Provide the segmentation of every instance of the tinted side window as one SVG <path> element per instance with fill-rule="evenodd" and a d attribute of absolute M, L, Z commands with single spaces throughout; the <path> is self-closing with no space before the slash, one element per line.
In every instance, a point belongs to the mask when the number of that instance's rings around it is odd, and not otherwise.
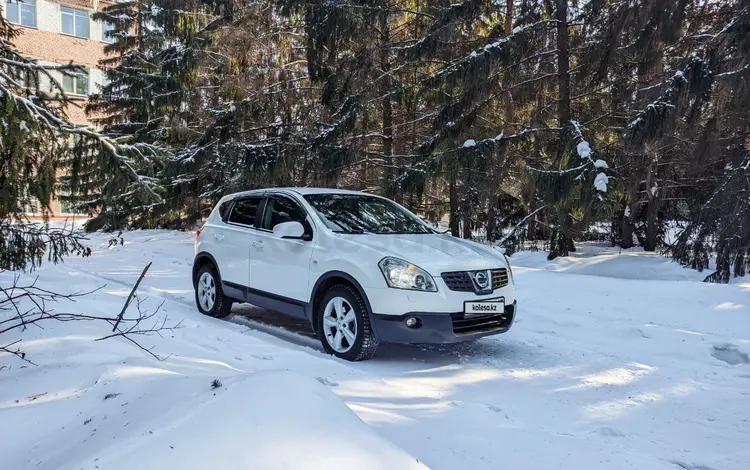
<path fill-rule="evenodd" d="M 225 221 L 227 220 L 229 207 L 231 206 L 232 200 L 228 200 L 223 203 L 219 206 L 219 212 L 221 219 Z"/>
<path fill-rule="evenodd" d="M 280 223 L 292 221 L 296 221 L 301 223 L 306 226 L 305 218 L 305 214 L 301 208 L 294 202 L 285 198 L 269 198 L 266 208 L 261 227 L 265 229 L 272 230 L 274 226 Z"/>
<path fill-rule="evenodd" d="M 236 201 L 229 217 L 229 222 L 251 226 L 254 225 L 256 217 L 261 201 L 261 197 L 256 197 L 252 198 L 247 198 Z"/>

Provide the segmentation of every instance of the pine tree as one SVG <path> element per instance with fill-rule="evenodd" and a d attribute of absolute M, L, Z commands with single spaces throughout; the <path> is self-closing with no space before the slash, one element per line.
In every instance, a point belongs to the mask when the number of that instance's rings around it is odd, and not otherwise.
<path fill-rule="evenodd" d="M 309 146 L 311 125 L 315 115 L 311 114 L 312 92 L 306 79 L 303 46 L 299 39 L 301 27 L 285 18 L 269 3 L 260 3 L 238 10 L 222 5 L 212 11 L 215 15 L 210 32 L 200 37 L 204 46 L 211 45 L 196 66 L 193 90 L 186 104 L 190 117 L 183 130 L 185 143 L 170 160 L 165 180 L 170 191 L 180 194 L 186 218 L 196 219 L 225 193 L 273 184 L 288 185 L 304 178 L 306 150 Z"/>
<path fill-rule="evenodd" d="M 175 203 L 169 203 L 168 180 L 168 160 L 175 146 L 181 143 L 187 124 L 192 118 L 185 105 L 194 80 L 194 72 L 201 46 L 195 44 L 197 32 L 205 27 L 212 17 L 201 1 L 188 2 L 172 0 L 134 0 L 114 3 L 91 15 L 93 19 L 112 25 L 111 37 L 112 43 L 105 46 L 106 57 L 100 63 L 108 78 L 100 93 L 91 96 L 86 109 L 94 122 L 101 126 L 106 134 L 133 143 L 145 143 L 159 149 L 158 158 L 142 159 L 137 170 L 140 174 L 147 175 L 154 188 L 153 194 L 131 190 L 127 182 L 112 178 L 107 162 L 97 166 L 98 172 L 87 171 L 90 166 L 84 158 L 74 162 L 72 183 L 81 187 L 88 197 L 87 203 L 90 209 L 98 211 L 98 220 L 92 223 L 90 228 L 105 226 L 110 229 L 121 228 L 128 218 L 131 224 L 146 225 L 174 209 Z"/>
<path fill-rule="evenodd" d="M 482 2 L 468 1 L 446 7 L 434 7 L 427 10 L 432 18 L 420 38 L 405 45 L 400 52 L 423 66 L 424 74 L 417 86 L 418 95 L 425 97 L 425 104 L 431 108 L 429 127 L 422 132 L 430 136 L 413 147 L 411 159 L 415 164 L 405 170 L 396 183 L 404 190 L 420 194 L 426 190 L 430 180 L 436 177 L 446 181 L 451 217 L 451 232 L 469 237 L 471 229 L 483 215 L 482 202 L 488 199 L 486 193 L 496 196 L 503 168 L 496 168 L 496 160 L 504 155 L 507 141 L 514 138 L 513 134 L 503 135 L 503 129 L 512 123 L 504 122 L 503 112 L 512 98 L 507 90 L 502 90 L 501 83 L 509 83 L 510 71 L 529 52 L 528 41 L 532 31 L 511 31 L 507 20 L 501 15 L 508 10 L 499 11 L 494 5 L 488 8 Z M 494 174 L 492 187 L 487 187 L 483 182 L 487 173 Z M 473 24 L 477 26 L 471 34 L 472 29 L 464 26 Z M 501 97 L 505 91 L 505 104 Z"/>
<path fill-rule="evenodd" d="M 62 256 L 83 250 L 76 236 L 66 231 L 50 230 L 26 222 L 25 209 L 33 199 L 39 202 L 46 217 L 50 201 L 58 183 L 57 174 L 73 158 L 77 158 L 85 153 L 93 162 L 112 161 L 111 174 L 128 181 L 133 190 L 150 191 L 149 183 L 138 174 L 133 163 L 153 150 L 147 145 L 122 145 L 119 141 L 103 136 L 91 129 L 70 123 L 64 113 L 72 104 L 51 72 L 71 73 L 76 71 L 75 66 L 47 66 L 25 57 L 15 50 L 12 41 L 19 33 L 0 15 L 0 269 L 24 269 L 30 264 L 33 268 L 46 256 L 55 262 Z"/>
<path fill-rule="evenodd" d="M 706 41 L 686 60 L 686 64 L 669 82 L 661 97 L 663 102 L 675 103 L 675 109 L 670 108 L 670 116 L 680 117 L 689 123 L 693 139 L 691 161 L 692 167 L 687 176 L 692 182 L 699 178 L 703 183 L 693 191 L 688 223 L 672 250 L 673 256 L 679 262 L 697 269 L 709 268 L 711 254 L 716 256 L 715 272 L 706 278 L 713 282 L 727 282 L 733 276 L 744 276 L 750 266 L 750 151 L 750 54 L 750 0 L 734 0 L 723 4 L 707 5 L 699 18 L 712 18 L 710 22 L 696 27 L 695 35 Z M 647 110 L 638 116 L 644 120 L 656 118 Z"/>

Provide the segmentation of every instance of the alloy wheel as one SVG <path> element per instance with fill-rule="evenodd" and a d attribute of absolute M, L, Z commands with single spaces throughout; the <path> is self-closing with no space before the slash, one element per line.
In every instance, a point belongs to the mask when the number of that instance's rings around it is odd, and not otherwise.
<path fill-rule="evenodd" d="M 201 306 L 207 313 L 213 308 L 216 297 L 216 285 L 213 276 L 208 272 L 204 272 L 200 278 L 198 284 L 198 299 Z"/>
<path fill-rule="evenodd" d="M 324 310 L 323 317 L 323 321 L 324 335 L 331 348 L 338 353 L 344 353 L 348 351 L 353 347 L 357 333 L 357 322 L 355 313 L 351 304 L 344 297 L 333 297 L 327 304 Z"/>

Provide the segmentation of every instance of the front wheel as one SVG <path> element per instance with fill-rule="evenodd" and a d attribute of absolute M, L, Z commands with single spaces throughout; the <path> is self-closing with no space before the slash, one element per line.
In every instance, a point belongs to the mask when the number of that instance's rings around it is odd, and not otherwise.
<path fill-rule="evenodd" d="M 222 318 L 228 316 L 231 310 L 232 300 L 224 295 L 219 277 L 216 268 L 211 264 L 207 264 L 200 269 L 197 275 L 197 280 L 195 288 L 195 298 L 198 309 L 202 313 L 217 318 Z"/>
<path fill-rule="evenodd" d="M 340 358 L 350 361 L 359 361 L 368 359 L 374 355 L 377 349 L 379 342 L 373 331 L 365 302 L 361 295 L 351 286 L 343 284 L 331 287 L 325 294 L 319 306 L 320 310 L 318 317 L 318 333 L 325 351 Z"/>

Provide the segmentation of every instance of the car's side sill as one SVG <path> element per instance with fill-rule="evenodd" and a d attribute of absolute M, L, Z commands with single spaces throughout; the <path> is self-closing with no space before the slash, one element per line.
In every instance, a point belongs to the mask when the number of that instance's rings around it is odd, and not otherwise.
<path fill-rule="evenodd" d="M 305 319 L 307 307 L 306 303 L 295 299 L 288 298 L 274 294 L 240 285 L 232 282 L 222 281 L 222 287 L 225 295 L 233 299 L 285 314 L 293 317 Z"/>
<path fill-rule="evenodd" d="M 224 294 L 234 300 L 245 302 L 246 294 L 246 289 L 241 285 L 229 282 L 222 281 L 222 289 Z"/>

